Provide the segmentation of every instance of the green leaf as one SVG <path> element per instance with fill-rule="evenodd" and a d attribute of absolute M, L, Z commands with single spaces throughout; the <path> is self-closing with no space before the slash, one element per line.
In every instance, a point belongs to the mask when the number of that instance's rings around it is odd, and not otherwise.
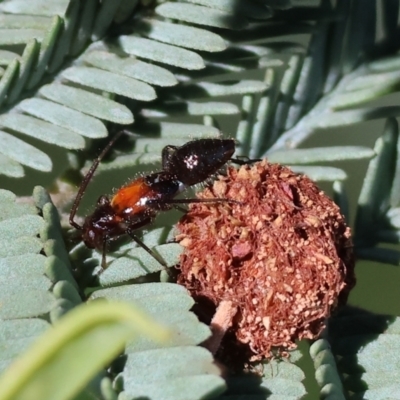
<path fill-rule="evenodd" d="M 232 14 L 213 8 L 206 7 L 182 3 L 178 3 L 166 2 L 156 8 L 156 13 L 166 18 L 172 18 L 178 20 L 201 25 L 211 26 L 219 28 L 234 29 L 241 30 L 247 25 L 247 20 L 241 16 Z"/>
<path fill-rule="evenodd" d="M 271 360 L 266 364 L 259 365 L 264 371 L 264 375 L 256 377 L 254 374 L 242 373 L 232 375 L 227 377 L 228 392 L 225 395 L 218 398 L 219 399 L 239 400 L 243 398 L 256 399 L 264 399 L 267 392 L 271 398 L 296 400 L 303 398 L 306 393 L 305 386 L 301 383 L 305 377 L 304 372 L 297 366 L 289 362 L 282 360 Z M 291 361 L 295 362 L 295 354 L 291 353 Z M 265 370 L 269 368 L 269 373 Z"/>
<path fill-rule="evenodd" d="M 107 28 L 112 24 L 113 18 L 117 11 L 122 0 L 113 1 L 105 0 L 101 5 L 98 10 L 94 23 L 92 35 L 93 40 L 97 40 L 106 34 Z"/>
<path fill-rule="evenodd" d="M 19 229 L 18 225 L 22 225 L 25 223 L 18 223 L 20 217 L 26 218 L 26 225 L 34 225 L 37 223 L 37 228 L 29 227 L 27 231 L 31 231 L 36 235 L 36 229 L 40 229 L 43 225 L 37 215 L 37 209 L 33 205 L 29 204 L 23 204 L 15 202 L 15 199 L 9 200 L 5 197 L 10 192 L 1 189 L 1 195 L 0 197 L 4 206 L 0 211 L 0 222 L 8 219 L 12 220 L 18 218 L 18 220 L 12 222 L 13 225 L 16 224 L 14 231 L 10 231 L 10 233 L 17 233 L 18 229 Z M 2 227 L 5 228 L 7 225 L 6 221 Z M 35 216 L 31 220 L 31 216 Z"/>
<path fill-rule="evenodd" d="M 277 162 L 285 164 L 296 164 L 300 163 L 305 164 L 309 164 L 319 162 L 326 162 L 372 158 L 376 153 L 370 148 L 358 146 L 330 146 L 332 147 L 320 148 L 316 147 L 308 149 L 297 149 L 282 151 L 276 151 L 268 155 L 268 160 L 272 162 Z"/>
<path fill-rule="evenodd" d="M 295 125 L 281 135 L 279 139 L 272 146 L 273 150 L 285 148 L 289 143 L 291 147 L 297 147 L 321 127 L 339 126 L 379 117 L 383 113 L 386 117 L 397 115 L 398 110 L 393 109 L 393 115 L 387 107 L 369 107 L 357 110 L 345 110 L 392 92 L 396 90 L 399 80 L 399 72 L 389 70 L 380 73 L 375 72 L 366 64 L 361 63 L 359 67 L 351 72 L 347 70 L 335 87 L 318 101 L 309 112 L 302 116 Z M 344 63 L 352 69 L 356 62 L 357 51 L 345 55 L 351 60 L 347 65 L 347 59 Z M 340 73 L 338 64 L 333 72 L 329 79 L 337 79 Z M 275 118 L 285 119 L 284 111 L 279 107 L 275 110 L 280 112 Z M 296 84 L 297 80 L 293 71 L 292 84 Z M 344 14 L 350 10 L 342 6 Z M 364 29 L 360 29 L 363 35 L 368 36 Z M 352 45 L 360 45 L 360 43 L 351 41 Z M 279 130 L 280 122 L 276 133 L 281 133 L 283 129 Z M 292 70 L 296 71 L 301 67 L 298 65 Z M 282 103 L 286 104 L 288 100 L 283 98 Z M 344 48 L 343 52 L 348 51 L 348 48 Z M 300 56 L 293 56 L 298 60 Z M 327 86 L 333 85 L 331 81 Z M 344 36 L 340 35 L 342 41 Z M 318 35 L 323 33 L 318 31 Z M 341 110 L 335 112 L 332 110 Z"/>
<path fill-rule="evenodd" d="M 25 288 L 23 297 L 21 294 L 22 281 L 16 281 L 16 286 L 8 287 L 1 286 L 2 293 L 0 295 L 0 299 L 3 305 L 0 311 L 0 319 L 16 319 L 37 317 L 47 313 L 54 307 L 55 302 L 55 298 L 48 290 L 51 285 L 46 285 L 44 280 L 37 279 L 32 281 L 38 287 Z"/>
<path fill-rule="evenodd" d="M 374 150 L 377 155 L 374 159 L 370 161 L 361 192 L 358 201 L 358 207 L 356 221 L 356 228 L 359 239 L 371 240 L 373 236 L 374 232 L 367 228 L 368 226 L 375 225 L 386 211 L 389 206 L 391 188 L 393 180 L 397 156 L 398 127 L 396 122 L 391 119 L 385 125 L 383 136 L 376 141 Z"/>
<path fill-rule="evenodd" d="M 72 55 L 77 56 L 83 51 L 86 46 L 91 35 L 98 9 L 96 0 L 87 0 L 83 5 L 83 7 L 80 11 L 78 18 L 76 32 L 75 32 L 71 43 L 71 47 L 70 51 Z"/>
<path fill-rule="evenodd" d="M 163 22 L 153 19 L 142 19 L 134 24 L 135 26 L 140 33 L 152 39 L 169 44 L 193 49 L 196 50 L 213 52 L 214 51 L 221 51 L 225 50 L 226 46 L 225 42 L 220 36 L 206 30 L 184 25 L 181 25 Z"/>
<path fill-rule="evenodd" d="M 108 133 L 104 124 L 97 119 L 59 104 L 39 98 L 32 98 L 21 101 L 18 106 L 24 112 L 49 122 L 55 125 L 77 133 L 80 135 L 90 138 L 99 138 L 106 137 Z"/>
<path fill-rule="evenodd" d="M 392 226 L 398 229 L 400 228 L 400 208 L 396 207 L 397 208 L 393 208 L 389 209 L 386 215 L 390 221 L 391 226 Z"/>
<path fill-rule="evenodd" d="M 5 368 L 9 366 L 14 358 L 15 358 L 20 354 L 28 349 L 28 348 L 36 338 L 50 327 L 49 323 L 41 319 L 31 318 L 29 319 L 3 320 L 0 324 L 0 346 L 2 350 L 0 353 L 0 372 L 3 372 Z"/>
<path fill-rule="evenodd" d="M 258 19 L 262 19 L 270 17 L 271 13 L 267 6 L 263 4 L 251 1 L 241 3 L 234 0 L 215 1 L 213 0 L 188 0 L 188 2 L 205 6 L 213 8 L 232 14 L 243 14 L 250 17 Z M 275 2 L 274 6 L 278 6 L 278 2 Z"/>
<path fill-rule="evenodd" d="M 219 377 L 220 371 L 214 364 L 212 356 L 207 350 L 193 346 L 204 341 L 210 334 L 209 328 L 198 322 L 197 318 L 189 311 L 194 302 L 183 287 L 175 284 L 163 283 L 150 283 L 146 284 L 113 287 L 96 291 L 92 294 L 91 299 L 106 297 L 107 299 L 128 301 L 139 305 L 156 320 L 166 325 L 171 330 L 171 340 L 168 344 L 169 348 L 161 348 L 160 344 L 152 342 L 144 336 L 137 341 L 130 342 L 127 348 L 127 361 L 123 370 L 124 384 L 124 395 L 131 397 L 146 396 L 150 398 L 156 398 L 197 399 L 207 395 L 215 395 L 222 392 L 225 388 L 223 380 Z M 201 381 L 205 385 L 198 385 Z M 157 381 L 157 385 L 151 384 Z M 186 387 L 182 387 L 185 381 Z"/>
<path fill-rule="evenodd" d="M 164 104 L 159 107 L 150 109 L 143 109 L 141 114 L 149 118 L 177 117 L 184 115 L 232 115 L 239 114 L 239 110 L 238 107 L 231 103 L 223 102 L 207 102 L 201 103 L 191 102 L 175 102 L 171 104 Z"/>
<path fill-rule="evenodd" d="M 132 249 L 121 257 L 110 263 L 106 270 L 99 276 L 99 281 L 102 286 L 108 286 L 120 282 L 124 282 L 133 279 L 155 272 L 163 271 L 163 266 L 142 248 L 138 247 Z M 181 251 L 181 246 L 175 243 L 171 244 L 166 244 L 153 248 L 152 250 L 157 252 L 165 261 L 167 265 L 172 266 L 176 265 Z M 114 254 L 118 257 L 118 252 Z"/>
<path fill-rule="evenodd" d="M 19 59 L 20 57 L 18 53 L 15 53 L 11 51 L 5 50 L 0 50 L 0 65 L 4 65 L 6 66 L 10 63 L 15 59 Z"/>
<path fill-rule="evenodd" d="M 364 76 L 360 76 L 358 80 L 356 79 L 348 83 L 348 85 L 343 93 L 338 94 L 329 102 L 329 106 L 336 109 L 350 108 L 377 98 L 385 94 L 392 92 L 395 87 L 400 83 L 400 73 L 396 71 L 397 72 L 390 72 L 382 74 L 371 74 Z"/>
<path fill-rule="evenodd" d="M 55 297 L 59 299 L 64 299 L 69 301 L 73 305 L 77 305 L 82 303 L 82 300 L 77 290 L 77 288 L 67 281 L 65 281 L 59 280 L 54 286 L 52 291 Z"/>
<path fill-rule="evenodd" d="M 33 194 L 32 196 L 36 207 L 42 210 L 46 203 L 51 203 L 51 198 L 47 191 L 41 186 L 35 186 L 33 190 Z"/>
<path fill-rule="evenodd" d="M 133 78 L 146 82 L 153 85 L 162 86 L 173 86 L 177 84 L 177 80 L 171 72 L 164 68 L 148 63 L 139 60 L 132 56 L 130 57 L 120 57 L 113 53 L 106 51 L 98 51 L 91 51 L 84 55 L 84 59 L 86 62 L 96 67 Z"/>
<path fill-rule="evenodd" d="M 72 311 L 57 323 L 52 330 L 46 331 L 35 344 L 0 377 L 0 384 L 2 388 L 1 399 L 19 400 L 37 398 L 44 400 L 49 399 L 67 399 L 77 394 L 97 372 L 119 354 L 127 340 L 139 334 L 148 335 L 156 340 L 167 340 L 167 331 L 154 323 L 138 310 L 122 303 L 93 302 L 93 303 L 79 307 Z"/>
<path fill-rule="evenodd" d="M 17 198 L 15 194 L 8 190 L 2 189 L 0 189 L 0 201 L 7 204 L 7 206 L 14 203 L 16 199 Z M 5 210 L 3 207 L 2 212 L 3 210 L 2 219 L 4 218 L 3 215 L 12 215 L 12 213 L 9 213 L 6 208 Z"/>
<path fill-rule="evenodd" d="M 37 39 L 38 41 L 42 40 L 45 34 L 44 30 L 32 29 L 0 29 L 0 46 L 8 45 L 7 46 L 13 45 L 24 44 L 33 38 Z"/>
<path fill-rule="evenodd" d="M 39 82 L 42 78 L 45 72 L 47 67 L 59 34 L 62 27 L 63 20 L 57 15 L 52 18 L 52 23 L 47 32 L 40 45 L 40 52 L 36 64 L 35 68 L 31 75 L 28 83 L 26 88 L 30 89 L 34 88 Z"/>
<path fill-rule="evenodd" d="M 29 28 L 44 30 L 48 28 L 51 23 L 51 18 L 47 17 L 30 15 L 16 14 L 12 14 L 2 13 L 0 21 L 0 27 L 5 28 L 16 28 L 20 29 Z M 6 51 L 1 49 L 0 54 L 8 54 L 10 55 L 15 54 L 9 61 L 10 61 L 16 57 L 18 57 L 18 54 Z M 0 55 L 0 59 L 2 56 Z"/>
<path fill-rule="evenodd" d="M 170 299 L 165 295 L 162 300 L 166 300 L 166 304 L 162 307 L 164 311 L 161 315 L 159 304 L 155 304 L 156 300 L 145 298 L 149 304 L 144 307 L 159 322 L 170 328 L 173 332 L 172 338 L 168 345 L 170 347 L 193 346 L 198 345 L 210 337 L 210 331 L 207 325 L 201 324 L 196 316 L 192 313 L 184 312 L 180 312 L 178 307 L 176 306 L 178 298 Z M 146 337 L 143 337 L 136 341 L 128 343 L 125 352 L 128 354 L 160 348 L 160 345 L 156 344 Z M 171 308 L 166 308 L 168 304 Z"/>
<path fill-rule="evenodd" d="M 50 286 L 50 281 L 46 279 L 43 280 L 44 276 L 42 275 L 45 258 L 42 254 L 32 254 L 28 255 L 16 256 L 2 258 L 0 261 L 0 269 L 4 278 L 7 279 L 13 278 L 14 282 L 9 282 L 1 281 L 0 285 L 5 286 L 19 286 L 15 284 L 15 280 L 19 280 L 24 281 L 28 275 L 31 280 L 27 281 L 26 280 L 25 285 L 35 287 L 40 281 L 40 284 L 46 285 L 46 291 Z M 33 282 L 32 279 L 37 279 L 37 282 Z"/>
<path fill-rule="evenodd" d="M 24 216 L 12 218 L 0 222 L 0 239 L 7 239 L 11 237 L 15 238 L 25 236 L 33 236 L 38 234 L 40 230 L 43 226 L 44 222 L 42 218 L 36 215 L 27 215 L 29 216 Z"/>
<path fill-rule="evenodd" d="M 28 42 L 20 59 L 19 58 L 20 64 L 19 71 L 17 81 L 10 92 L 7 99 L 7 103 L 13 103 L 18 97 L 22 91 L 25 85 L 34 66 L 39 53 L 39 46 L 38 42 L 34 39 L 33 39 Z"/>
<path fill-rule="evenodd" d="M 127 53 L 142 58 L 190 70 L 195 70 L 204 68 L 204 63 L 202 58 L 197 54 L 191 51 L 158 42 L 153 40 L 131 36 L 119 36 L 118 42 L 122 49 Z"/>
<path fill-rule="evenodd" d="M 32 253 L 37 254 L 42 250 L 42 244 L 39 239 L 32 237 L 27 237 L 23 236 L 18 238 L 8 239 L 3 239 L 0 243 L 0 257 L 9 257 Z"/>
<path fill-rule="evenodd" d="M 0 126 L 7 128 L 55 145 L 69 149 L 81 149 L 84 147 L 85 143 L 84 139 L 78 134 L 65 128 L 59 126 L 55 126 L 52 124 L 33 117 L 15 113 L 7 113 L 9 114 L 0 115 Z"/>
<path fill-rule="evenodd" d="M 332 182 L 337 181 L 342 181 L 347 179 L 347 175 L 345 171 L 341 169 L 333 167 L 311 166 L 307 166 L 299 165 L 301 166 L 291 165 L 290 167 L 294 172 L 299 173 L 306 175 L 311 179 L 315 181 L 328 181 Z"/>
<path fill-rule="evenodd" d="M 50 158 L 46 154 L 30 145 L 15 137 L 5 132 L 0 130 L 0 140 L 2 144 L 0 148 L 0 153 L 1 153 L 18 162 L 22 164 L 41 171 L 47 172 L 52 169 L 52 163 Z"/>
<path fill-rule="evenodd" d="M 24 175 L 24 170 L 22 166 L 17 162 L 6 156 L 2 154 L 0 154 L 0 174 L 15 178 L 23 177 Z"/>
<path fill-rule="evenodd" d="M 71 269 L 68 266 L 68 264 L 63 263 L 62 259 L 54 255 L 47 255 L 47 257 L 44 268 L 45 274 L 51 281 L 51 282 L 55 283 L 59 281 L 66 281 L 74 285 L 77 289 L 78 285 L 72 275 Z"/>
<path fill-rule="evenodd" d="M 302 61 L 301 68 L 298 69 L 298 76 L 295 89 L 292 94 L 293 100 L 287 98 L 287 107 L 288 107 L 286 120 L 284 126 L 285 130 L 291 128 L 299 119 L 316 101 L 319 97 L 321 90 L 323 86 L 325 77 L 323 69 L 325 61 L 325 51 L 327 31 L 324 21 L 318 21 L 317 24 L 318 35 L 312 35 L 310 43 L 308 47 L 306 56 Z M 292 78 L 297 78 L 295 73 Z"/>
<path fill-rule="evenodd" d="M 168 303 L 174 302 L 176 307 L 182 312 L 189 311 L 194 304 L 194 300 L 189 295 L 186 289 L 180 285 L 169 283 L 143 283 L 145 284 L 129 285 L 96 290 L 90 297 L 91 300 L 102 298 L 106 298 L 110 300 L 128 302 L 134 304 L 140 305 L 141 309 L 149 313 L 153 314 L 153 318 L 158 313 L 161 319 L 168 308 Z"/>
<path fill-rule="evenodd" d="M 386 118 L 393 116 L 400 115 L 400 107 L 394 106 L 390 106 L 386 107 L 366 107 L 358 109 L 352 109 L 348 110 L 340 111 L 329 112 L 322 118 L 315 116 L 314 121 L 316 128 L 324 128 L 344 126 L 353 124 L 373 119 Z"/>
<path fill-rule="evenodd" d="M 110 300 L 123 301 L 138 305 L 144 311 L 155 320 L 168 328 L 171 332 L 171 336 L 168 345 L 169 347 L 197 345 L 206 340 L 210 335 L 210 329 L 205 325 L 199 322 L 197 318 L 193 313 L 189 312 L 194 305 L 194 301 L 189 295 L 185 288 L 179 285 L 168 283 L 149 283 L 137 285 L 128 285 L 97 290 L 91 295 L 90 300 L 104 297 Z M 161 345 L 145 337 L 143 337 L 128 344 L 126 349 L 126 353 L 131 353 L 160 348 Z"/>
<path fill-rule="evenodd" d="M 14 59 L 11 63 L 8 64 L 6 71 L 2 74 L 0 82 L 0 107 L 4 101 L 8 91 L 14 79 L 18 72 L 19 66 L 19 61 L 18 59 Z"/>
<path fill-rule="evenodd" d="M 158 398 L 180 400 L 193 400 L 210 396 L 215 396 L 225 391 L 225 385 L 223 379 L 217 376 L 218 368 L 214 365 L 211 354 L 205 349 L 198 347 L 178 347 L 171 349 L 159 349 L 128 355 L 123 375 L 124 379 L 124 393 L 131 398 L 138 398 L 146 396 L 150 398 Z"/>
<path fill-rule="evenodd" d="M 123 124 L 129 124 L 133 122 L 133 115 L 127 107 L 107 98 L 79 89 L 64 85 L 58 84 L 44 85 L 40 90 L 41 94 L 48 99 L 89 115 L 112 122 Z"/>
<path fill-rule="evenodd" d="M 133 128 L 132 131 L 139 134 L 146 131 L 148 137 L 156 136 L 165 139 L 180 139 L 182 142 L 187 141 L 191 138 L 219 137 L 221 133 L 218 129 L 212 126 L 207 126 L 199 124 L 180 123 L 170 122 L 158 122 L 154 123 L 141 124 L 138 128 Z M 143 140 L 147 140 L 144 137 Z"/>
<path fill-rule="evenodd" d="M 390 207 L 396 207 L 400 205 L 400 139 L 398 139 L 397 142 L 396 152 L 396 156 L 394 168 L 394 174 L 393 178 L 391 191 L 390 196 Z M 393 130 L 398 132 L 399 129 L 398 124 L 396 119 L 392 118 L 393 119 L 388 120 L 388 124 Z"/>
<path fill-rule="evenodd" d="M 48 72 L 53 73 L 59 69 L 65 57 L 70 53 L 73 36 L 75 32 L 78 21 L 80 9 L 80 5 L 79 2 L 70 1 L 68 5 L 63 20 L 63 26 L 59 36 L 57 45 L 54 51 L 51 55 L 51 59 L 48 66 Z"/>
<path fill-rule="evenodd" d="M 319 347 L 320 357 L 330 351 L 330 346 L 340 361 L 337 365 L 338 370 L 342 373 L 342 383 L 337 376 L 333 380 L 339 385 L 343 384 L 345 391 L 351 391 L 358 398 L 366 398 L 381 399 L 398 397 L 399 387 L 397 380 L 399 357 L 400 335 L 400 328 L 399 318 L 392 316 L 375 314 L 358 309 L 346 308 L 338 317 L 334 318 L 330 324 L 330 344 L 324 348 L 315 343 Z M 329 379 L 329 375 L 335 367 L 331 357 L 329 361 L 333 368 L 325 372 L 323 376 Z"/>
<path fill-rule="evenodd" d="M 314 343 L 310 348 L 310 354 L 313 360 L 316 371 L 315 372 L 315 377 L 318 384 L 321 389 L 320 395 L 328 398 L 332 397 L 336 399 L 341 399 L 345 400 L 345 396 L 343 394 L 343 387 L 336 366 L 335 358 L 331 351 L 330 345 L 327 341 L 320 339 Z"/>
<path fill-rule="evenodd" d="M 32 204 L 16 202 L 16 197 L 10 192 L 0 189 L 0 201 L 3 206 L 0 212 L 0 237 L 2 245 L 0 247 L 0 271 L 3 278 L 0 282 L 0 294 L 1 300 L 0 316 L 2 320 L 42 316 L 56 313 L 52 310 L 57 308 L 57 297 L 64 301 L 75 300 L 75 304 L 81 301 L 77 291 L 78 287 L 68 268 L 69 262 L 64 246 L 58 214 L 44 190 L 37 187 L 35 191 L 36 203 L 41 209 L 43 217 L 37 215 L 38 209 Z M 47 240 L 50 234 L 54 239 Z M 12 339 L 8 345 L 14 345 Z M 36 237 L 40 233 L 40 240 Z M 61 259 L 66 260 L 64 265 Z M 60 273 L 60 268 L 64 269 Z"/>
<path fill-rule="evenodd" d="M 153 88 L 149 85 L 134 79 L 111 72 L 101 70 L 97 68 L 83 67 L 72 67 L 65 70 L 62 74 L 67 80 L 96 89 L 118 94 L 134 99 L 142 101 L 150 101 L 156 98 L 156 94 Z"/>
<path fill-rule="evenodd" d="M 213 97 L 220 96 L 245 95 L 244 94 L 260 93 L 263 92 L 268 88 L 266 84 L 262 82 L 254 80 L 246 80 L 244 79 L 237 83 L 229 84 L 219 84 L 208 82 L 200 82 L 192 86 L 190 84 L 182 89 L 182 93 L 184 97 L 193 98 L 193 96 L 196 92 L 196 88 L 198 88 L 206 94 Z"/>
<path fill-rule="evenodd" d="M 12 2 L 8 2 L 4 3 L 0 6 L 0 10 L 7 13 L 17 14 L 38 15 L 43 15 L 52 16 L 58 14 L 63 15 L 68 3 L 68 0 L 60 0 L 52 2 L 48 2 L 44 0 L 33 0 L 26 2 L 23 0 L 13 0 Z"/>

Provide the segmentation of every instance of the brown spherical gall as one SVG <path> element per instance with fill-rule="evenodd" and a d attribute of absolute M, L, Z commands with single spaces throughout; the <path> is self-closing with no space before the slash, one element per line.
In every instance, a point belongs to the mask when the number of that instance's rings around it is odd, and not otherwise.
<path fill-rule="evenodd" d="M 353 248 L 350 231 L 337 205 L 318 188 L 308 177 L 296 174 L 286 167 L 264 161 L 251 165 L 244 165 L 239 170 L 229 167 L 226 176 L 221 176 L 209 187 L 199 194 L 198 198 L 230 198 L 238 202 L 196 203 L 190 204 L 189 212 L 179 222 L 177 239 L 185 249 L 181 257 L 178 282 L 186 287 L 195 298 L 211 301 L 218 310 L 230 316 L 228 321 L 222 316 L 215 317 L 219 321 L 224 321 L 225 326 L 213 325 L 214 332 L 219 331 L 223 335 L 228 328 L 238 342 L 247 346 L 250 352 L 249 361 L 270 358 L 277 349 L 279 353 L 296 348 L 295 341 L 303 338 L 316 339 L 325 325 L 325 320 L 340 305 L 345 303 L 350 290 L 355 285 Z M 219 341 L 210 346 L 216 351 L 219 346 Z M 225 351 L 229 351 L 229 345 L 225 344 Z"/>

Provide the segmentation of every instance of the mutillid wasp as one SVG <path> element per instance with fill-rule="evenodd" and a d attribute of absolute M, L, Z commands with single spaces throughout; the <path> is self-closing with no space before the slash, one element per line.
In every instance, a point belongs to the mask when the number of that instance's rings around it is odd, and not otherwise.
<path fill-rule="evenodd" d="M 241 165 L 255 160 L 249 160 L 245 161 L 231 158 L 235 151 L 235 141 L 231 139 L 210 138 L 190 141 L 181 146 L 168 145 L 162 149 L 162 170 L 135 179 L 123 186 L 110 198 L 104 195 L 99 198 L 94 212 L 85 218 L 83 225 L 78 224 L 75 220 L 77 210 L 87 187 L 101 161 L 124 131 L 116 134 L 93 163 L 82 182 L 70 212 L 69 221 L 71 225 L 82 232 L 82 239 L 88 248 L 96 248 L 102 252 L 102 268 L 106 269 L 106 252 L 108 243 L 125 234 L 129 235 L 133 240 L 150 254 L 163 266 L 167 268 L 165 261 L 137 237 L 135 232 L 152 222 L 160 211 L 165 211 L 183 204 L 199 202 L 235 202 L 235 200 L 226 198 L 204 199 L 191 198 L 187 199 L 176 199 L 175 197 L 191 186 L 206 181 L 215 174 L 230 160 Z"/>

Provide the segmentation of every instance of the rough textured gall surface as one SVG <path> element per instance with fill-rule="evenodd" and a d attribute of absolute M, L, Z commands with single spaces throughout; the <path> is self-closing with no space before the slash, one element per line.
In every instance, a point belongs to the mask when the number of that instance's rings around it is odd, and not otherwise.
<path fill-rule="evenodd" d="M 236 200 L 242 204 L 228 202 L 191 204 L 189 211 L 178 224 L 178 240 L 185 250 L 181 258 L 179 283 L 185 286 L 200 303 L 211 303 L 216 307 L 223 301 L 230 301 L 237 310 L 231 328 L 220 349 L 221 357 L 232 351 L 233 341 L 247 349 L 247 361 L 271 357 L 276 349 L 279 353 L 296 348 L 295 341 L 304 338 L 312 339 L 318 337 L 324 327 L 324 322 L 338 306 L 345 303 L 349 292 L 355 283 L 353 249 L 350 232 L 337 205 L 327 196 L 307 177 L 293 173 L 289 168 L 263 161 L 250 166 L 243 166 L 239 169 L 229 168 L 226 176 L 220 176 L 213 184 L 197 196 L 201 198 L 223 197 Z"/>

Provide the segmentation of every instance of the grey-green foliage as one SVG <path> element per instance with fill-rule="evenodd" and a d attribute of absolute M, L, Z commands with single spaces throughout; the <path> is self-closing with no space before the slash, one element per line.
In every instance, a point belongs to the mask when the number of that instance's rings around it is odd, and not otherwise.
<path fill-rule="evenodd" d="M 262 375 L 248 374 L 249 373 L 238 374 L 227 378 L 228 391 L 218 398 L 224 400 L 232 400 L 249 399 L 253 400 L 272 399 L 287 399 L 291 400 L 303 398 L 307 392 L 302 382 L 305 377 L 304 371 L 296 365 L 294 363 L 303 356 L 300 351 L 296 350 L 291 353 L 291 363 L 287 360 L 271 360 L 262 366 Z"/>
<path fill-rule="evenodd" d="M 115 300 L 123 300 L 138 305 L 151 316 L 173 331 L 173 336 L 168 348 L 161 346 L 146 338 L 141 338 L 127 345 L 126 352 L 127 358 L 125 367 L 122 373 L 124 384 L 123 397 L 128 398 L 137 398 L 142 397 L 172 399 L 198 399 L 213 393 L 217 394 L 223 392 L 225 388 L 223 380 L 219 377 L 220 371 L 213 363 L 212 355 L 206 350 L 195 346 L 209 337 L 209 329 L 204 325 L 199 323 L 196 317 L 188 310 L 195 304 L 183 287 L 169 283 L 149 283 L 138 285 L 128 285 L 116 288 L 109 288 L 97 291 L 92 295 L 92 299 L 104 297 Z"/>
<path fill-rule="evenodd" d="M 352 393 L 352 399 L 399 399 L 398 365 L 400 361 L 399 354 L 399 318 L 387 315 L 379 315 L 355 308 L 348 307 L 330 322 L 327 338 L 318 340 L 310 347 L 310 354 L 313 360 L 316 372 L 316 379 L 321 389 L 320 397 L 330 399 L 346 399 L 345 393 Z"/>
<path fill-rule="evenodd" d="M 400 239 L 400 189 L 399 132 L 396 118 L 400 113 L 400 107 L 395 104 L 377 106 L 372 101 L 397 90 L 400 81 L 398 27 L 399 1 L 381 1 L 379 13 L 374 0 L 310 1 L 307 7 L 296 7 L 296 2 L 288 0 L 205 0 L 140 2 L 136 0 L 36 1 L 11 0 L 0 3 L 0 176 L 16 179 L 31 174 L 33 169 L 48 174 L 53 168 L 52 150 L 63 153 L 68 163 L 62 166 L 60 174 L 88 162 L 85 152 L 79 164 L 70 152 L 90 148 L 93 140 L 103 138 L 117 125 L 128 126 L 135 136 L 124 153 L 99 168 L 100 175 L 113 170 L 134 174 L 148 169 L 159 160 L 160 151 L 167 144 L 180 145 L 189 138 L 218 136 L 220 128 L 228 118 L 235 123 L 238 153 L 254 158 L 267 156 L 270 160 L 287 164 L 319 181 L 333 182 L 334 197 L 347 215 L 347 200 L 344 189 L 347 172 L 326 162 L 371 159 L 359 199 L 355 230 L 357 257 L 399 265 L 400 252 L 378 246 L 382 243 L 398 244 Z M 34 197 L 37 208 L 17 203 L 9 192 L 1 192 L 0 250 L 2 278 L 1 338 L 13 349 L 1 362 L 2 368 L 52 321 L 57 319 L 79 302 L 88 285 L 93 285 L 93 276 L 84 277 L 80 293 L 71 272 L 71 264 L 92 271 L 99 263 L 100 254 L 87 250 L 81 242 L 68 254 L 63 244 L 58 214 L 43 189 L 35 189 Z M 161 266 L 142 249 L 130 243 L 121 245 L 106 257 L 110 266 L 96 282 L 102 289 L 94 292 L 90 298 L 106 297 L 138 302 L 154 317 L 177 328 L 177 337 L 186 339 L 166 349 L 153 349 L 149 343 L 127 348 L 127 364 L 114 383 L 124 399 L 139 396 L 157 398 L 168 393 L 169 397 L 216 398 L 225 388 L 207 353 L 194 347 L 205 339 L 208 331 L 189 311 L 190 299 L 173 286 L 159 283 L 132 285 L 131 281 L 146 281 L 148 274 L 160 271 Z M 228 399 L 249 398 L 300 398 L 304 393 L 302 370 L 291 364 L 278 364 L 273 378 L 269 379 L 266 365 L 263 379 L 255 382 L 247 377 L 227 380 L 228 391 L 221 396 Z M 386 127 L 373 149 L 360 144 L 301 148 L 312 135 L 333 137 L 336 128 L 387 117 Z M 311 350 L 322 397 L 342 397 L 347 389 L 339 381 L 347 371 L 334 358 L 340 353 L 321 342 Z M 169 265 L 176 264 L 181 248 L 175 243 L 164 244 L 171 235 L 171 224 L 162 219 L 157 228 L 143 236 L 143 240 L 163 257 Z M 389 380 L 381 379 L 379 389 L 389 397 L 397 398 Z M 389 343 L 377 340 L 383 351 L 398 346 L 397 335 L 393 334 Z M 382 368 L 384 360 L 372 357 L 370 361 L 372 368 Z M 186 372 L 178 366 L 189 362 L 194 367 Z M 103 390 L 104 398 L 113 398 L 114 390 Z M 26 332 L 19 347 L 19 332 Z M 370 384 L 377 391 L 378 382 Z M 15 330 L 15 339 L 8 333 Z"/>
<path fill-rule="evenodd" d="M 1 189 L 0 194 L 1 201 L 0 230 L 1 243 L 0 250 L 1 289 L 0 332 L 2 347 L 0 366 L 2 370 L 8 366 L 14 357 L 26 348 L 43 330 L 48 328 L 49 322 L 57 319 L 82 301 L 77 290 L 77 285 L 71 274 L 71 267 L 68 255 L 62 242 L 62 234 L 57 211 L 43 188 L 37 187 L 34 194 L 35 203 L 18 203 L 15 196 L 11 192 Z M 42 317 L 47 314 L 47 318 Z"/>

